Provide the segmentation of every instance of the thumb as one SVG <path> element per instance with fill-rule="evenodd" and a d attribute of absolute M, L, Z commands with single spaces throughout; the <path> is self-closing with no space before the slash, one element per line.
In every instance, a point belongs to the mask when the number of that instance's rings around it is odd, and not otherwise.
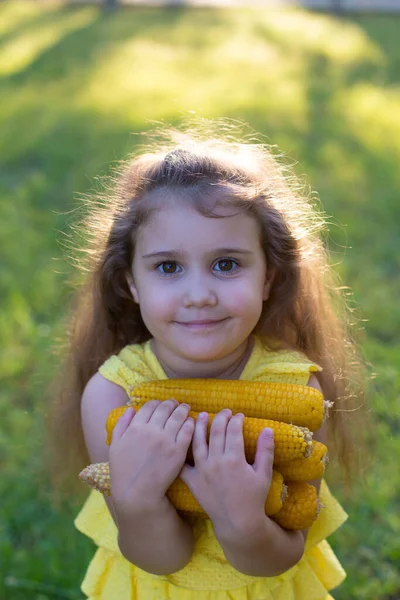
<path fill-rule="evenodd" d="M 273 429 L 265 427 L 258 437 L 256 454 L 253 467 L 256 472 L 262 472 L 271 478 L 272 476 L 274 453 L 274 434 Z"/>
<path fill-rule="evenodd" d="M 132 407 L 128 407 L 122 415 L 118 419 L 114 428 L 112 432 L 112 437 L 111 444 L 117 440 L 121 438 L 126 431 L 130 424 L 135 414 L 135 409 Z"/>

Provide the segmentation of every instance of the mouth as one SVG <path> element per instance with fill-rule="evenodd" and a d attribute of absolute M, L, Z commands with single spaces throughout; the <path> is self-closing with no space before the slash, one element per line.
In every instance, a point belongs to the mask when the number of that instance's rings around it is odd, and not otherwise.
<path fill-rule="evenodd" d="M 225 317 L 224 319 L 216 320 L 199 320 L 187 322 L 175 322 L 175 323 L 188 329 L 205 329 L 212 328 L 219 325 L 227 320 Z"/>

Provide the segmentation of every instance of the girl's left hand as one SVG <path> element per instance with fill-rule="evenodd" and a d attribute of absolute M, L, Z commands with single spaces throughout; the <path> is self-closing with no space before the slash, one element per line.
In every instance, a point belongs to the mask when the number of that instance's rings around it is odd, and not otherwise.
<path fill-rule="evenodd" d="M 245 456 L 243 433 L 243 425 L 244 415 L 240 413 L 233 416 L 231 410 L 225 409 L 216 415 L 211 426 L 209 443 L 207 443 L 207 431 L 208 413 L 201 413 L 197 418 L 192 442 L 194 467 L 185 464 L 179 476 L 188 486 L 213 523 L 216 534 L 221 533 L 224 537 L 239 536 L 243 533 L 254 531 L 265 518 L 265 503 L 271 483 L 274 452 L 273 433 L 271 429 L 263 430 L 258 439 L 256 456 L 253 466 L 248 463 Z"/>

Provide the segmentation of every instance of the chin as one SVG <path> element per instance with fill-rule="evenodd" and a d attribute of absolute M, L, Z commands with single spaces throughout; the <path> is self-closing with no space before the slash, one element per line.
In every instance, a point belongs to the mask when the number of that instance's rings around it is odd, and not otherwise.
<path fill-rule="evenodd" d="M 184 358 L 194 361 L 199 362 L 209 362 L 221 359 L 225 356 L 230 352 L 228 348 L 222 348 L 215 344 L 210 343 L 204 344 L 194 344 L 186 343 L 184 346 Z"/>

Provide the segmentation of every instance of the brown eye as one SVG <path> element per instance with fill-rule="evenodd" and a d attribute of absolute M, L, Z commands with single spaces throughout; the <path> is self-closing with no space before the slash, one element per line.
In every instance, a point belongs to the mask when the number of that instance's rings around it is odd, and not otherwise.
<path fill-rule="evenodd" d="M 230 259 L 223 259 L 219 261 L 215 264 L 219 265 L 219 270 L 223 272 L 230 272 L 234 270 L 235 270 L 235 265 L 237 268 L 238 264 L 235 260 Z"/>
<path fill-rule="evenodd" d="M 160 269 L 162 274 L 174 274 L 178 271 L 176 271 L 177 266 L 176 263 L 171 261 L 172 262 L 164 262 L 159 265 L 158 264 L 158 269 Z"/>

